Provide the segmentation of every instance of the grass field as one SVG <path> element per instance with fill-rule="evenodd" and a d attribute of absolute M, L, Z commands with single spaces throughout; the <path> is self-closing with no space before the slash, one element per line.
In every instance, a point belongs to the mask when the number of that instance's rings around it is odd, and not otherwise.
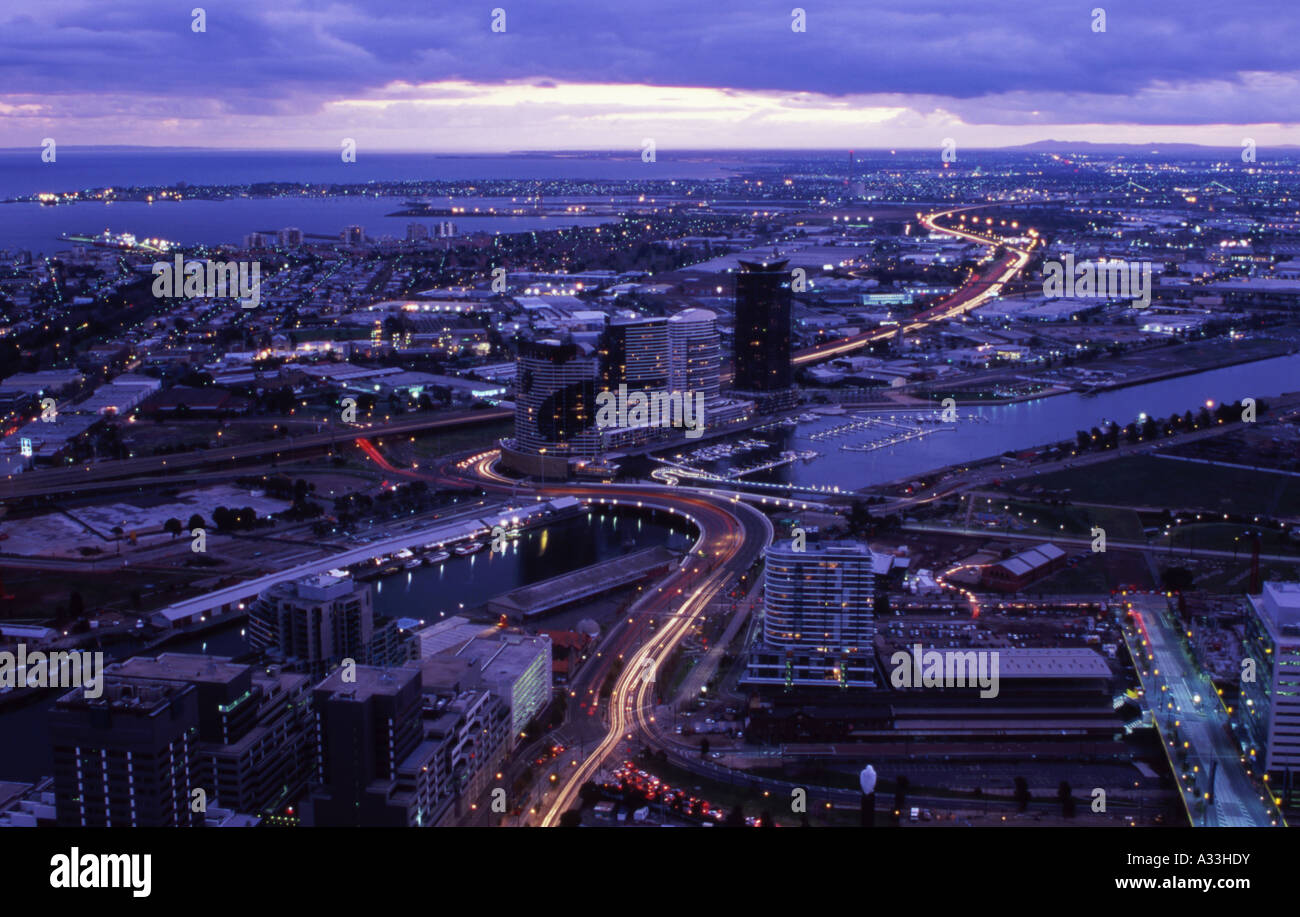
<path fill-rule="evenodd" d="M 1017 523 L 1009 531 L 1022 534 L 1041 534 L 1046 538 L 1056 535 L 1066 535 L 1078 537 L 1090 537 L 1092 526 L 1099 526 L 1105 529 L 1108 538 L 1119 540 L 1142 540 L 1144 528 L 1136 511 L 1111 507 L 1068 506 L 1028 501 L 1015 498 L 989 504 L 977 499 L 977 510 L 995 510 L 1011 514 Z M 990 533 L 999 532 L 1000 528 L 989 528 Z"/>
<path fill-rule="evenodd" d="M 1087 593 L 1107 593 L 1113 589 L 1123 587 L 1152 588 L 1156 585 L 1146 563 L 1139 554 L 1130 551 L 1092 554 L 1073 567 L 1068 567 L 1033 583 L 1023 591 L 1027 594 L 1046 595 L 1077 595 Z"/>
<path fill-rule="evenodd" d="M 1015 482 L 1017 486 L 1028 484 L 1051 490 L 1068 490 L 1071 501 L 1103 503 L 1115 506 L 1145 506 L 1198 509 L 1279 516 L 1300 515 L 1300 477 L 1281 474 L 1174 460 L 1145 455 L 1123 458 L 1097 465 L 1048 473 Z"/>
<path fill-rule="evenodd" d="M 1151 541 L 1153 549 L 1169 551 L 1172 547 L 1172 553 L 1176 554 L 1180 551 L 1207 549 L 1237 552 L 1242 558 L 1250 556 L 1253 538 L 1247 534 L 1257 530 L 1250 526 L 1220 522 L 1208 523 L 1184 524 L 1173 528 L 1169 537 L 1161 536 Z M 1266 529 L 1261 533 L 1261 554 L 1287 555 L 1294 554 L 1300 557 L 1300 544 L 1287 538 L 1285 533 L 1272 529 Z"/>
<path fill-rule="evenodd" d="M 441 456 L 466 450 L 494 448 L 499 440 L 513 434 L 513 421 L 505 421 L 498 423 L 480 424 L 459 429 L 430 431 L 416 438 L 413 450 L 421 463 Z"/>

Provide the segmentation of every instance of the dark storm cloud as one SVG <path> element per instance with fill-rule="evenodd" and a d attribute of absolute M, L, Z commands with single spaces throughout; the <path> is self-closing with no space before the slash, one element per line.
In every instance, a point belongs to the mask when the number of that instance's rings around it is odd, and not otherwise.
<path fill-rule="evenodd" d="M 363 98 L 394 82 L 528 80 L 540 90 L 555 83 L 589 82 L 817 93 L 830 96 L 884 94 L 923 98 L 966 119 L 1015 123 L 1123 120 L 1184 123 L 1297 121 L 1290 81 L 1246 80 L 1243 74 L 1288 74 L 1295 71 L 1300 22 L 1287 3 L 1240 0 L 1236 2 L 999 0 L 960 4 L 951 0 L 845 0 L 798 3 L 807 14 L 807 33 L 791 32 L 792 0 L 657 0 L 543 0 L 459 2 L 166 2 L 159 0 L 78 3 L 0 3 L 0 92 L 11 97 L 160 96 L 189 99 L 194 107 L 245 114 L 300 113 L 338 98 Z M 1206 81 L 1218 82 L 1221 103 L 1190 109 L 1178 89 Z M 207 33 L 193 34 L 189 10 L 199 4 L 207 11 Z M 489 30 L 495 6 L 507 11 L 506 34 Z M 1092 31 L 1092 7 L 1106 10 L 1106 33 Z"/>

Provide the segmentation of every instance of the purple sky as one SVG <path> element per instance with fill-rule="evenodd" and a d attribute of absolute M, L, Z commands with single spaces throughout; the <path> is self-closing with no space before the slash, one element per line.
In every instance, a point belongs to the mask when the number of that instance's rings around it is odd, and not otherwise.
<path fill-rule="evenodd" d="M 188 0 L 0 1 L 0 147 L 37 147 L 45 136 L 64 143 L 337 149 L 345 136 L 368 150 L 491 151 L 525 149 L 640 149 L 644 137 L 664 148 L 937 147 L 948 136 L 964 147 L 1005 146 L 1049 138 L 1103 142 L 1185 141 L 1236 147 L 1248 136 L 1262 145 L 1300 142 L 1300 9 L 1294 0 L 1081 0 L 486 0 Z M 190 9 L 206 10 L 206 33 L 192 32 Z M 791 30 L 796 2 L 806 11 L 806 33 Z M 490 30 L 495 7 L 505 9 L 505 33 Z M 1105 8 L 1106 31 L 1094 32 L 1092 9 Z"/>

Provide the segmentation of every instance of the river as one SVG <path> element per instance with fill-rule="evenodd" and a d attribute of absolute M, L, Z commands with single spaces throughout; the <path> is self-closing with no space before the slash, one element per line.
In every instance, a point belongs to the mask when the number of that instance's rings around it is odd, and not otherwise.
<path fill-rule="evenodd" d="M 647 547 L 661 545 L 684 552 L 691 544 L 691 533 L 684 522 L 664 514 L 627 512 L 598 512 L 525 532 L 503 555 L 484 550 L 467 557 L 454 556 L 443 564 L 394 575 L 373 583 L 376 612 L 381 615 L 429 620 L 476 607 L 501 593 Z M 52 773 L 52 750 L 49 744 L 48 715 L 60 692 L 51 692 L 32 703 L 0 710 L 0 779 L 30 781 Z M 149 652 L 199 653 L 217 656 L 237 656 L 245 652 L 242 621 L 223 626 Z M 542 620 L 544 627 L 568 627 L 579 613 L 561 611 Z M 140 653 L 140 647 L 117 645 L 105 654 L 111 658 L 123 658 Z"/>
<path fill-rule="evenodd" d="M 749 465 L 787 450 L 821 452 L 821 457 L 752 476 L 749 480 L 782 482 L 853 490 L 960 463 L 1053 442 L 1074 439 L 1077 430 L 1103 426 L 1109 420 L 1125 425 L 1144 412 L 1158 418 L 1197 409 L 1207 402 L 1235 401 L 1245 397 L 1269 399 L 1287 391 L 1300 390 L 1300 353 L 1117 389 L 1092 396 L 1073 393 L 996 406 L 959 406 L 956 428 L 933 432 L 921 438 L 865 452 L 844 451 L 839 447 L 879 438 L 882 432 L 858 431 L 818 440 L 814 435 L 852 421 L 852 416 L 828 416 L 790 428 L 779 428 L 760 434 L 744 434 L 769 441 L 773 448 L 704 466 L 715 471 L 733 464 Z M 881 414 L 876 408 L 851 414 Z"/>

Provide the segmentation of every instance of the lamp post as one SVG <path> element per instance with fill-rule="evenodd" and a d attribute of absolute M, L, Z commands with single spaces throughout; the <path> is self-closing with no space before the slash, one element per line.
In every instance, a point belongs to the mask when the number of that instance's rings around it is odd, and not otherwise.
<path fill-rule="evenodd" d="M 874 767 L 868 764 L 860 773 L 859 778 L 862 793 L 860 808 L 860 826 L 865 827 L 875 827 L 875 790 L 877 779 Z"/>

